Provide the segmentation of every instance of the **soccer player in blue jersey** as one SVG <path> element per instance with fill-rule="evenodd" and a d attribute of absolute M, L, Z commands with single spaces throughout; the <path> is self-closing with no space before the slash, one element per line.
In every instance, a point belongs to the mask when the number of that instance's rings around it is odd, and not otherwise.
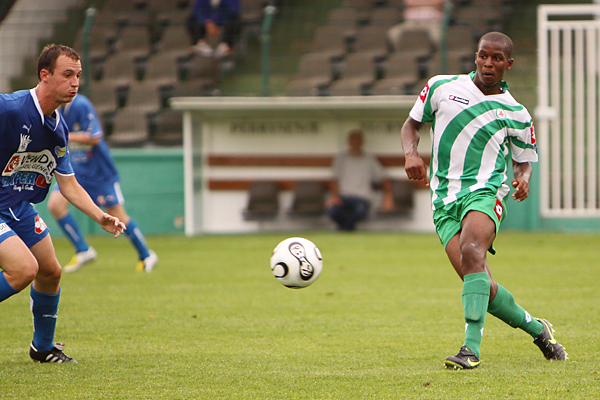
<path fill-rule="evenodd" d="M 150 273 L 158 262 L 158 258 L 155 252 L 149 249 L 143 234 L 134 220 L 127 214 L 123 205 L 124 201 L 119 184 L 119 176 L 107 145 L 103 138 L 103 131 L 95 110 L 90 100 L 82 94 L 78 94 L 72 102 L 58 108 L 69 129 L 69 150 L 72 166 L 78 181 L 98 206 L 105 208 L 108 213 L 117 217 L 126 224 L 127 228 L 125 232 L 137 251 L 139 260 L 137 266 L 137 270 Z M 96 256 L 96 252 L 85 240 L 73 216 L 69 213 L 67 200 L 56 187 L 51 192 L 48 204 L 49 209 L 68 238 L 76 249 L 76 253 L 68 264 L 62 269 L 66 272 L 73 272 L 79 270 L 84 264 L 94 260 Z"/>
<path fill-rule="evenodd" d="M 3 270 L 0 274 L 0 303 L 30 285 L 30 302 L 33 315 L 34 333 L 30 348 L 30 358 L 40 362 L 76 362 L 63 352 L 65 344 L 53 342 L 57 318 L 60 289 L 61 267 L 56 257 L 49 230 L 32 205 L 41 202 L 47 196 L 53 177 L 57 181 L 62 194 L 79 209 L 116 237 L 125 230 L 125 225 L 117 218 L 102 211 L 78 183 L 70 163 L 68 148 L 68 129 L 63 119 L 56 110 L 60 105 L 71 102 L 77 93 L 82 70 L 79 55 L 69 47 L 57 45 L 48 45 L 43 49 L 38 61 L 38 85 L 33 89 L 0 95 L 0 162 L 2 166 L 2 184 L 0 188 L 0 266 Z"/>
<path fill-rule="evenodd" d="M 514 178 L 510 183 L 515 190 L 512 196 L 517 202 L 528 198 L 532 168 L 530 162 L 537 162 L 537 148 L 532 119 L 527 110 L 513 98 L 503 77 L 514 61 L 512 57 L 513 43 L 509 37 L 499 32 L 489 32 L 480 39 L 475 59 L 476 71 L 466 75 L 444 75 L 431 78 L 414 105 L 401 131 L 402 143 L 406 158 L 405 169 L 409 179 L 422 180 L 430 186 L 434 221 L 438 235 L 455 270 L 463 281 L 462 300 L 466 328 L 464 344 L 455 356 L 445 357 L 446 368 L 471 369 L 480 366 L 480 349 L 486 313 L 493 315 L 512 327 L 521 329 L 530 335 L 547 360 L 564 360 L 568 357 L 562 345 L 555 340 L 553 327 L 547 320 L 534 318 L 516 302 L 510 292 L 492 279 L 486 255 L 488 250 L 494 255 L 493 242 L 506 213 L 505 199 L 509 192 L 507 169 L 512 165 Z M 419 130 L 426 123 L 431 123 L 432 155 L 430 176 L 424 162 L 418 153 Z"/>

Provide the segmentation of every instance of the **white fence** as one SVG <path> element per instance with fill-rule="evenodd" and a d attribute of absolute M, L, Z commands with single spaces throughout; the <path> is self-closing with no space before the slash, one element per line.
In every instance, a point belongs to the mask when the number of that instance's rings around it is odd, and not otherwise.
<path fill-rule="evenodd" d="M 600 107 L 600 5 L 543 5 L 538 7 L 538 107 L 536 111 L 536 132 L 540 144 L 541 213 L 543 217 L 600 217 L 599 153 Z"/>

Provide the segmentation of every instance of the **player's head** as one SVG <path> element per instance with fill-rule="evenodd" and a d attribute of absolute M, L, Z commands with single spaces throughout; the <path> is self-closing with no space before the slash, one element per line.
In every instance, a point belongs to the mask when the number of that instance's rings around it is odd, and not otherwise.
<path fill-rule="evenodd" d="M 76 51 L 67 46 L 52 44 L 46 46 L 41 53 L 38 60 L 38 78 L 39 82 L 38 87 L 44 92 L 40 93 L 51 102 L 52 106 L 67 103 L 73 100 L 79 88 L 79 81 L 82 71 L 80 58 Z"/>
<path fill-rule="evenodd" d="M 498 32 L 488 32 L 479 39 L 475 62 L 477 69 L 474 81 L 477 85 L 489 90 L 493 93 L 499 90 L 500 84 L 506 71 L 511 68 L 514 61 L 512 57 L 513 45 L 512 40 L 505 34 Z"/>
<path fill-rule="evenodd" d="M 54 73 L 56 66 L 57 61 L 60 56 L 63 55 L 75 62 L 81 61 L 77 52 L 71 48 L 63 45 L 50 44 L 45 46 L 40 55 L 38 59 L 38 80 L 41 80 L 41 74 L 42 70 L 46 70 L 52 74 Z"/>
<path fill-rule="evenodd" d="M 508 60 L 512 57 L 513 43 L 511 39 L 506 34 L 499 32 L 488 32 L 481 37 L 478 43 L 478 51 L 481 46 L 483 41 L 494 42 L 500 45 L 503 49 L 505 55 Z"/>

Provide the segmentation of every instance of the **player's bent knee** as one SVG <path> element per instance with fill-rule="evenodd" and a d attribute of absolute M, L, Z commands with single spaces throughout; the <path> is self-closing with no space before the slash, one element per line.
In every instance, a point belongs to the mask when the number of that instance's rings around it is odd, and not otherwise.
<path fill-rule="evenodd" d="M 25 263 L 14 271 L 12 275 L 12 280 L 11 284 L 14 288 L 16 290 L 20 291 L 27 287 L 36 277 L 39 271 L 38 263 L 34 261 Z"/>
<path fill-rule="evenodd" d="M 485 272 L 485 258 L 487 250 L 482 247 L 472 243 L 467 243 L 465 244 L 461 244 L 461 261 L 463 272 L 468 273 L 481 272 Z"/>
<path fill-rule="evenodd" d="M 49 284 L 58 285 L 60 281 L 62 274 L 62 270 L 61 266 L 57 263 L 53 263 L 53 264 L 41 266 L 36 277 L 37 279 Z"/>

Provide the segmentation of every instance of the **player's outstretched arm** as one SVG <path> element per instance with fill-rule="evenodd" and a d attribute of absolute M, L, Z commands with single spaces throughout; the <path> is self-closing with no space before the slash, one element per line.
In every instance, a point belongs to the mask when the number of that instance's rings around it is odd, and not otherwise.
<path fill-rule="evenodd" d="M 99 224 L 106 231 L 113 234 L 117 237 L 126 230 L 125 224 L 115 217 L 102 211 L 93 201 L 88 194 L 79 184 L 74 176 L 64 176 L 59 174 L 55 174 L 56 179 L 60 189 L 61 194 L 72 204 Z"/>
<path fill-rule="evenodd" d="M 409 179 L 414 180 L 423 180 L 427 186 L 429 184 L 429 178 L 427 172 L 427 167 L 425 163 L 418 153 L 418 146 L 420 139 L 419 130 L 424 124 L 415 120 L 409 116 L 403 125 L 401 132 L 401 139 L 402 145 L 405 155 L 405 170 Z"/>

